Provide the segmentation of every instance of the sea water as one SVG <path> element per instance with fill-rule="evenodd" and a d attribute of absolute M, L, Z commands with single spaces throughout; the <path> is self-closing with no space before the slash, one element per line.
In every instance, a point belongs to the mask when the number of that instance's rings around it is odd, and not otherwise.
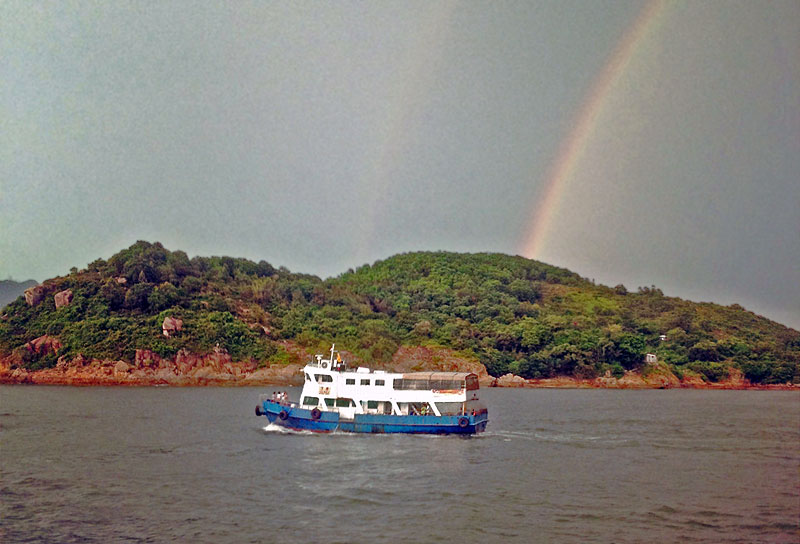
<path fill-rule="evenodd" d="M 800 542 L 800 392 L 667 390 L 649 391 L 481 389 L 491 419 L 486 433 L 474 437 L 440 436 L 320 434 L 288 432 L 253 414 L 258 395 L 274 388 L 137 388 L 0 386 L 0 542 L 205 542 L 209 543 L 272 542 L 687 542 Z"/>

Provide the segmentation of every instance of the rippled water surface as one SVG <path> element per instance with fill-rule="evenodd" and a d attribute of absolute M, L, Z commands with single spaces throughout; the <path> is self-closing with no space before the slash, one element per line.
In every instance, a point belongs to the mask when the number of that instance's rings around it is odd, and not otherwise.
<path fill-rule="evenodd" d="M 721 391 L 481 390 L 491 414 L 488 432 L 478 437 L 318 435 L 283 432 L 252 414 L 259 394 L 271 388 L 92 388 L 0 386 L 0 542 L 325 542 L 755 542 L 800 542 L 800 395 L 796 392 Z"/>

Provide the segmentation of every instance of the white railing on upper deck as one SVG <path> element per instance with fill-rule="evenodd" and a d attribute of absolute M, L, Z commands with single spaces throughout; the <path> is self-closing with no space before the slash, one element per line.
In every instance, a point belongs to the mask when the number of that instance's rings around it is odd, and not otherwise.
<path fill-rule="evenodd" d="M 330 361 L 328 360 L 322 359 L 324 360 L 314 360 L 310 361 L 305 365 L 307 366 L 319 368 L 326 368 L 326 369 L 330 368 Z"/>

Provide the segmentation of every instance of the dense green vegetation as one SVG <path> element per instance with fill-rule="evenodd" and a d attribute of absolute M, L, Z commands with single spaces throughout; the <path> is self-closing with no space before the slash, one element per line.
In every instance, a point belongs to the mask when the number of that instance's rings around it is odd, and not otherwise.
<path fill-rule="evenodd" d="M 497 254 L 414 253 L 398 255 L 327 280 L 277 269 L 266 263 L 226 257 L 190 258 L 182 251 L 170 252 L 157 243 L 138 242 L 107 260 L 97 260 L 84 269 L 46 282 L 49 295 L 69 287 L 75 295 L 71 305 L 56 309 L 51 295 L 32 308 L 21 297 L 4 309 L 0 322 L 0 353 L 16 353 L 21 364 L 32 369 L 55 365 L 54 355 L 36 356 L 23 347 L 24 343 L 45 334 L 58 337 L 64 346 L 59 355 L 131 360 L 136 349 L 150 349 L 163 356 L 173 356 L 180 348 L 201 354 L 222 346 L 237 360 L 252 360 L 259 363 L 290 360 L 281 342 L 288 340 L 312 350 L 323 350 L 335 341 L 367 362 L 387 362 L 400 345 L 441 345 L 476 356 L 494 376 L 510 372 L 529 378 L 569 375 L 586 378 L 643 367 L 645 353 L 654 353 L 680 376 L 694 373 L 710 381 L 724 379 L 734 367 L 755 383 L 800 382 L 800 333 L 734 306 L 727 307 L 666 297 L 657 287 L 646 287 L 630 293 L 622 284 L 613 288 L 597 285 L 569 271 L 527 259 Z M 183 319 L 184 329 L 169 339 L 161 335 L 161 323 L 166 315 Z"/>

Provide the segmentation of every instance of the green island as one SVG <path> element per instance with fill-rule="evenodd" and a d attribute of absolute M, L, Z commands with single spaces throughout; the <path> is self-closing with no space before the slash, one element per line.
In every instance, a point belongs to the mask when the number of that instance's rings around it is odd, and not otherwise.
<path fill-rule="evenodd" d="M 571 271 L 513 255 L 418 252 L 397 255 L 326 280 L 238 257 L 188 257 L 184 251 L 169 251 L 159 243 L 138 242 L 107 260 L 95 260 L 84 270 L 72 269 L 69 275 L 48 280 L 7 305 L 0 314 L 0 359 L 8 370 L 41 371 L 74 360 L 133 362 L 139 351 L 167 360 L 181 353 L 204 354 L 224 351 L 234 363 L 248 364 L 251 369 L 300 363 L 298 353 L 325 352 L 334 341 L 359 361 L 375 367 L 391 362 L 397 351 L 410 346 L 444 350 L 484 365 L 490 378 L 511 374 L 530 380 L 563 376 L 584 380 L 659 372 L 713 384 L 737 375 L 752 384 L 800 384 L 800 332 L 733 305 L 698 303 L 667 296 L 654 286 L 629 289 L 599 285 Z M 179 321 L 178 328 L 167 326 L 170 321 Z"/>

